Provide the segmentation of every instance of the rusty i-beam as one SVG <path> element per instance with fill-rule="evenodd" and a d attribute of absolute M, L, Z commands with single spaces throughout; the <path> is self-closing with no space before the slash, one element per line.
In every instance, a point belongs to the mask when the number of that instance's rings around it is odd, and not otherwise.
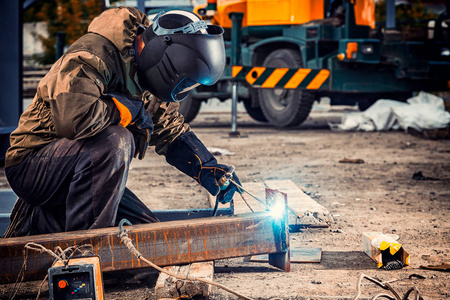
<path fill-rule="evenodd" d="M 158 265 L 165 266 L 260 254 L 269 254 L 271 264 L 286 271 L 290 271 L 289 248 L 289 236 L 286 216 L 280 219 L 274 218 L 267 212 L 176 221 L 127 226 L 129 236 L 137 249 L 146 258 Z M 89 244 L 92 252 L 100 257 L 102 270 L 107 271 L 148 267 L 146 264 L 134 257 L 122 242 L 118 236 L 119 231 L 118 227 L 100 229 L 49 234 L 5 239 L 0 239 L 0 283 L 11 283 L 15 282 L 23 264 L 24 258 L 24 246 L 29 242 L 37 243 L 50 250 L 54 250 L 58 246 L 64 249 L 71 246 Z M 54 260 L 49 254 L 32 251 L 28 251 L 27 262 L 24 280 L 33 280 L 42 279 Z"/>

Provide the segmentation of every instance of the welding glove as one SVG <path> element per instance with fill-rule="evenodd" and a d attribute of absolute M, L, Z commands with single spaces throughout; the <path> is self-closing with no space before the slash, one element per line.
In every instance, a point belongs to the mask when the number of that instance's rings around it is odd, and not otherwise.
<path fill-rule="evenodd" d="M 214 196 L 217 196 L 217 200 L 222 203 L 229 203 L 233 198 L 235 190 L 242 194 L 242 190 L 230 181 L 229 185 L 221 189 L 219 182 L 220 178 L 230 170 L 228 166 L 222 164 L 218 164 L 216 159 L 196 136 L 191 130 L 182 134 L 171 144 L 166 154 L 166 158 L 167 162 L 194 179 Z M 241 184 L 236 174 L 233 172 L 233 180 L 240 185 Z"/>
<path fill-rule="evenodd" d="M 144 104 L 143 100 L 130 98 L 122 94 L 116 93 L 110 93 L 109 96 L 111 97 L 119 111 L 120 117 L 119 125 L 126 127 L 133 135 L 135 143 L 135 149 L 134 157 L 140 156 L 139 159 L 143 159 L 149 144 L 151 134 L 153 130 L 153 122 L 149 112 L 145 110 Z"/>

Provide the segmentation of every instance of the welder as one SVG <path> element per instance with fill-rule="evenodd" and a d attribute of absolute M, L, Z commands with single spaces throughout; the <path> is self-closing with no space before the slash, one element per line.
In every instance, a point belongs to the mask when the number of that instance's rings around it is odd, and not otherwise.
<path fill-rule="evenodd" d="M 125 186 L 131 161 L 135 156 L 142 160 L 149 145 L 154 146 L 157 153 L 166 157 L 167 162 L 193 178 L 222 203 L 230 202 L 237 187 L 233 183 L 221 190 L 218 181 L 230 168 L 220 164 L 195 135 L 178 112 L 179 102 L 186 98 L 191 89 L 201 84 L 212 85 L 220 78 L 225 66 L 225 53 L 221 27 L 207 24 L 192 12 L 177 10 L 160 13 L 150 22 L 145 14 L 132 7 L 121 7 L 106 10 L 92 21 L 86 34 L 74 42 L 40 82 L 32 103 L 20 117 L 18 128 L 10 135 L 11 146 L 6 153 L 5 170 L 10 186 L 19 197 L 11 215 L 11 223 L 4 237 L 11 237 L 116 226 L 123 217 L 135 224 L 159 221 L 154 214 Z M 233 172 L 233 179 L 239 183 L 237 176 Z"/>

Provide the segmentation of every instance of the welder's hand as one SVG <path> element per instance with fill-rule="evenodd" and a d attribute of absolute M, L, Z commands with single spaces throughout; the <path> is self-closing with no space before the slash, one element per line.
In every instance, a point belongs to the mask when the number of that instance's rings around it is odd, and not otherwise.
<path fill-rule="evenodd" d="M 151 132 L 152 128 L 141 128 L 135 124 L 131 124 L 126 128 L 133 134 L 135 145 L 135 150 L 134 157 L 138 157 L 141 161 L 144 157 L 147 149 L 149 145 L 150 137 Z"/>
<path fill-rule="evenodd" d="M 228 166 L 220 164 L 216 164 L 206 163 L 207 166 L 203 165 L 200 172 L 198 180 L 200 184 L 208 190 L 212 195 L 217 196 L 217 200 L 222 204 L 229 203 L 233 198 L 234 194 L 236 191 L 242 194 L 244 192 L 240 188 L 230 181 L 228 185 L 223 187 L 222 190 L 219 183 L 221 178 L 228 172 L 229 168 Z M 237 184 L 241 185 L 241 184 L 236 174 L 233 171 L 233 179 Z"/>

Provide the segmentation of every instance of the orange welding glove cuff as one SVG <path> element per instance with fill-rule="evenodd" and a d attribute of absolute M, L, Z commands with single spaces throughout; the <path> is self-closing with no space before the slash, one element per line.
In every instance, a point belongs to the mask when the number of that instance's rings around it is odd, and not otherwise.
<path fill-rule="evenodd" d="M 119 125 L 126 127 L 130 124 L 135 124 L 139 127 L 143 129 L 149 129 L 153 130 L 153 123 L 149 112 L 145 110 L 144 103 L 141 99 L 136 99 L 130 98 L 122 94 L 116 93 L 109 93 L 109 95 L 113 101 L 120 114 L 120 120 Z"/>

